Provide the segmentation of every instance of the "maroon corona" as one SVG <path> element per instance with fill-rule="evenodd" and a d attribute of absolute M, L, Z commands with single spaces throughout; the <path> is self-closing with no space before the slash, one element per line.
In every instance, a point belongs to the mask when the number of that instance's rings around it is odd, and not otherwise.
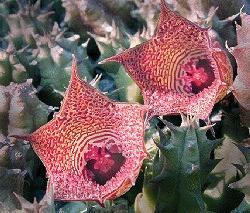
<path fill-rule="evenodd" d="M 144 43 L 105 60 L 100 63 L 115 61 L 123 64 L 128 72 L 141 89 L 144 99 L 144 104 L 150 105 L 149 118 L 155 115 L 175 114 L 181 112 L 198 116 L 200 118 L 207 119 L 215 103 L 224 97 L 229 87 L 232 83 L 232 73 L 231 66 L 226 54 L 215 40 L 211 30 L 202 28 L 175 13 L 168 8 L 164 0 L 161 0 L 161 12 L 155 34 L 150 40 Z"/>

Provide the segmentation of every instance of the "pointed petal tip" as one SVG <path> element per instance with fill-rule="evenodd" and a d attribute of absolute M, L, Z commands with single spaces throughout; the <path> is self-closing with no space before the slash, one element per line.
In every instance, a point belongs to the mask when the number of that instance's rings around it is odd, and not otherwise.
<path fill-rule="evenodd" d="M 76 58 L 75 54 L 72 54 L 72 60 L 76 60 Z"/>
<path fill-rule="evenodd" d="M 119 54 L 118 54 L 102 60 L 103 61 L 98 62 L 98 64 L 101 64 L 99 65 L 106 63 L 113 62 L 122 63 L 123 62 L 123 58 L 121 54 L 123 53 Z"/>
<path fill-rule="evenodd" d="M 70 83 L 71 81 L 70 85 L 73 81 L 78 81 L 82 82 L 82 80 L 78 74 L 77 58 L 76 57 L 73 53 L 72 55 L 72 59 L 71 72 L 71 76 Z"/>
<path fill-rule="evenodd" d="M 112 58 L 113 57 L 108 57 L 110 58 L 103 59 L 102 61 L 98 62 L 98 65 L 100 65 L 111 62 L 114 62 Z"/>
<path fill-rule="evenodd" d="M 169 6 L 166 2 L 166 0 L 161 0 L 160 3 L 161 12 L 165 11 L 166 12 L 172 11 Z"/>
<path fill-rule="evenodd" d="M 161 5 L 161 9 L 166 9 L 167 7 L 166 1 L 165 0 L 161 0 L 160 5 Z"/>
<path fill-rule="evenodd" d="M 72 54 L 72 67 L 71 65 L 72 78 L 77 77 L 78 76 L 77 69 L 77 60 L 74 54 Z"/>
<path fill-rule="evenodd" d="M 22 140 L 29 141 L 31 140 L 31 136 L 29 135 L 10 135 L 7 137 L 10 137 Z"/>

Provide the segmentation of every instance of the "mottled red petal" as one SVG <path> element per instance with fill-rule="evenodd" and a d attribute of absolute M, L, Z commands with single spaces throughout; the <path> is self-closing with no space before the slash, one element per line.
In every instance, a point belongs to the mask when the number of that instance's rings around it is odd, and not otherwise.
<path fill-rule="evenodd" d="M 237 25 L 237 41 L 238 45 L 235 47 L 231 48 L 233 56 L 235 57 L 237 64 L 237 72 L 238 74 L 235 79 L 233 85 L 233 93 L 238 101 L 240 105 L 241 111 L 241 119 L 242 123 L 246 125 L 250 125 L 250 121 L 249 123 L 250 117 L 250 33 L 249 35 L 250 29 L 250 15 L 248 15 L 244 13 L 241 14 L 242 26 Z"/>
<path fill-rule="evenodd" d="M 83 81 L 78 78 L 76 60 L 74 59 L 72 65 L 72 74 L 70 83 L 60 111 L 51 121 L 30 135 L 18 137 L 30 141 L 35 151 L 46 167 L 50 183 L 54 187 L 55 199 L 62 200 L 94 200 L 102 203 L 107 199 L 113 199 L 127 191 L 134 183 L 138 175 L 143 160 L 147 154 L 144 145 L 144 115 L 148 107 L 137 104 L 125 104 L 113 102 Z M 99 171 L 106 176 L 102 184 L 97 183 L 91 176 L 91 170 L 86 167 L 88 161 L 94 160 L 91 165 L 97 170 L 101 168 L 100 164 L 102 160 L 104 165 L 113 167 L 119 157 L 123 160 L 107 176 L 108 168 Z M 97 159 L 101 160 L 95 164 Z M 111 177 L 112 172 L 116 173 Z"/>
<path fill-rule="evenodd" d="M 122 53 L 107 59 L 102 62 L 116 61 L 123 64 L 131 76 L 136 82 L 142 91 L 144 99 L 144 103 L 151 107 L 149 116 L 171 114 L 182 112 L 198 116 L 200 118 L 207 118 L 209 115 L 215 103 L 225 96 L 227 89 L 232 83 L 232 75 L 231 66 L 226 54 L 215 40 L 214 37 L 208 29 L 204 29 L 171 11 L 167 6 L 164 0 L 161 0 L 161 12 L 157 28 L 154 36 L 148 41 L 136 47 L 129 49 Z M 191 75 L 182 68 L 190 65 L 205 70 L 208 76 L 206 82 L 199 82 L 186 76 Z"/>

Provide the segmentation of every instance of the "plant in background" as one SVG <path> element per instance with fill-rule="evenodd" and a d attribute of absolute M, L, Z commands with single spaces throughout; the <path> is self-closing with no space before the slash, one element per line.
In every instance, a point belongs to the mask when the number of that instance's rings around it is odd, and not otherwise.
<path fill-rule="evenodd" d="M 244 155 L 245 159 L 245 164 L 243 165 L 236 164 L 235 166 L 238 168 L 239 172 L 241 172 L 241 178 L 239 181 L 231 183 L 229 186 L 230 187 L 234 189 L 236 189 L 244 193 L 245 195 L 243 200 L 237 208 L 232 211 L 233 213 L 242 212 L 246 212 L 250 211 L 250 149 L 249 147 L 245 147 L 241 145 L 238 145 L 239 148 Z"/>
<path fill-rule="evenodd" d="M 242 13 L 242 9 L 249 14 L 250 6 L 246 0 L 221 0 L 217 1 L 191 0 L 185 1 L 159 0 L 155 1 L 143 0 L 75 0 L 0 0 L 0 105 L 0 212 L 135 212 L 249 212 L 249 188 L 248 151 L 241 146 L 249 144 L 249 100 L 248 95 L 249 69 L 249 15 Z M 180 126 L 180 116 L 173 115 L 181 112 L 191 114 L 210 121 L 214 125 L 202 127 L 202 121 L 184 118 Z M 87 84 L 93 79 L 96 79 L 94 87 L 99 88 L 99 92 Z M 44 162 L 49 180 L 47 193 Z M 113 99 L 130 103 L 119 103 L 109 100 L 105 95 Z M 144 131 L 144 118 L 145 114 L 148 129 Z M 71 202 L 54 201 L 54 196 L 61 200 L 71 200 Z M 163 115 L 164 119 L 151 118 L 155 115 Z M 76 72 L 76 61 L 79 68 L 79 78 Z M 41 163 L 31 148 L 31 146 L 41 159 Z M 75 54 L 72 71 L 72 54 Z M 87 200 L 95 200 L 103 206 Z M 132 102 L 144 103 L 144 106 Z M 215 139 L 224 137 L 224 141 Z M 154 137 L 157 146 L 152 142 Z M 233 83 L 233 76 L 237 76 Z M 9 136 L 15 135 L 17 139 Z M 115 62 L 121 62 L 122 66 Z"/>
<path fill-rule="evenodd" d="M 12 83 L 5 87 L 0 85 L 0 160 L 0 174 L 1 178 L 0 187 L 0 200 L 2 207 L 7 209 L 10 211 L 20 206 L 13 192 L 23 195 L 24 188 L 27 184 L 25 182 L 27 175 L 34 179 L 34 174 L 39 164 L 36 164 L 37 160 L 32 152 L 31 153 L 30 145 L 24 142 L 24 141 L 16 143 L 17 142 L 6 137 L 12 134 L 26 134 L 36 129 L 47 122 L 47 118 L 50 112 L 49 107 L 38 99 L 36 95 L 36 91 L 32 85 L 32 81 L 28 80 L 26 82 L 18 84 Z"/>

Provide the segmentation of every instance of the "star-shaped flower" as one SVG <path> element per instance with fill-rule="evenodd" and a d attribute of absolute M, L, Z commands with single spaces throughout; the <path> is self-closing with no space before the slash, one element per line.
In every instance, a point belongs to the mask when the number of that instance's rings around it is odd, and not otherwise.
<path fill-rule="evenodd" d="M 202 28 L 175 13 L 168 8 L 164 0 L 161 0 L 161 12 L 155 34 L 150 40 L 138 46 L 129 49 L 119 54 L 104 60 L 102 63 L 114 61 L 123 64 L 131 76 L 136 82 L 142 91 L 145 104 L 151 106 L 149 117 L 156 115 L 174 114 L 181 112 L 195 115 L 202 119 L 207 119 L 215 103 L 223 98 L 232 82 L 232 73 L 231 66 L 226 54 L 215 40 L 214 36 L 211 30 Z"/>
<path fill-rule="evenodd" d="M 24 136 L 14 136 L 14 137 L 27 140 L 31 142 L 33 148 L 44 164 L 47 170 L 49 181 L 53 188 L 55 193 L 55 199 L 62 200 L 94 200 L 102 203 L 108 199 L 113 199 L 124 193 L 133 185 L 138 174 L 143 160 L 147 154 L 144 145 L 144 115 L 148 107 L 137 104 L 126 104 L 113 102 L 78 77 L 77 72 L 77 64 L 75 59 L 73 59 L 71 80 L 60 110 L 51 121 L 31 134 Z"/>

